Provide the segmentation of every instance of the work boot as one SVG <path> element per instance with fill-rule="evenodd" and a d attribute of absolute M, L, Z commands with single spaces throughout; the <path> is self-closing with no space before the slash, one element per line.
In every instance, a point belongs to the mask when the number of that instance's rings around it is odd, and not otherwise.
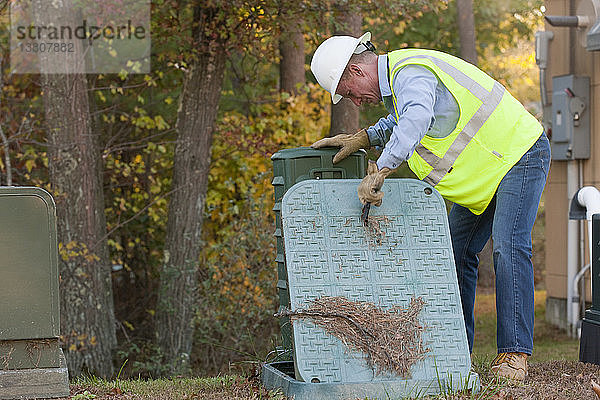
<path fill-rule="evenodd" d="M 527 375 L 527 354 L 519 352 L 511 352 L 507 353 L 499 353 L 493 361 L 490 368 L 492 373 L 500 377 L 514 380 L 523 381 Z"/>

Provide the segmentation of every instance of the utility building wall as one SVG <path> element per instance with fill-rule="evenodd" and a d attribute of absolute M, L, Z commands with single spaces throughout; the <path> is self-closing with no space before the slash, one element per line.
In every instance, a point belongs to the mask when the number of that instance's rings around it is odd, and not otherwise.
<path fill-rule="evenodd" d="M 548 182 L 544 193 L 545 209 L 545 245 L 547 304 L 546 319 L 559 326 L 566 328 L 567 266 L 567 232 L 569 201 L 567 193 L 567 161 L 558 161 L 552 160 Z M 546 82 L 549 102 L 552 100 L 552 76 L 571 74 L 589 77 L 591 82 L 590 97 L 590 105 L 586 112 L 590 112 L 591 126 L 591 156 L 589 160 L 571 161 L 580 164 L 583 185 L 592 185 L 600 188 L 600 141 L 597 133 L 600 128 L 600 103 L 594 100 L 600 98 L 600 52 L 589 52 L 581 42 L 576 28 L 554 27 L 546 23 L 545 30 L 554 32 L 554 38 L 550 42 L 549 63 Z M 580 2 L 575 0 L 547 0 L 545 4 L 546 8 L 545 15 L 574 15 Z M 590 281 L 588 272 L 585 283 L 587 302 L 591 301 Z M 588 245 L 586 228 L 585 248 L 586 253 L 585 264 L 589 262 L 587 254 Z"/>

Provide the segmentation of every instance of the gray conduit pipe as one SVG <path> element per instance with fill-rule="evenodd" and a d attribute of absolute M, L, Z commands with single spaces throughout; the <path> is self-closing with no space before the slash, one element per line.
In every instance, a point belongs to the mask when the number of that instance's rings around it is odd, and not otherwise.
<path fill-rule="evenodd" d="M 585 289 L 582 292 L 580 296 L 579 289 L 579 282 L 584 276 L 584 275 L 591 266 L 588 262 L 583 268 L 581 268 L 574 278 L 573 286 L 574 290 L 574 295 L 573 293 L 574 298 L 580 300 L 578 303 L 580 308 L 582 303 L 585 307 Z M 581 332 L 581 325 L 578 320 L 576 331 L 577 333 L 577 338 L 580 338 Z M 577 315 L 579 316 L 579 312 Z"/>
<path fill-rule="evenodd" d="M 579 303 L 574 297 L 574 279 L 577 273 L 579 261 L 578 252 L 578 236 L 579 232 L 578 225 L 578 221 L 574 220 L 568 220 L 567 231 L 567 315 L 567 333 L 572 337 L 576 337 L 576 327 L 579 320 Z M 567 192 L 568 204 L 577 196 L 578 186 L 578 165 L 576 161 L 571 160 L 567 162 Z"/>

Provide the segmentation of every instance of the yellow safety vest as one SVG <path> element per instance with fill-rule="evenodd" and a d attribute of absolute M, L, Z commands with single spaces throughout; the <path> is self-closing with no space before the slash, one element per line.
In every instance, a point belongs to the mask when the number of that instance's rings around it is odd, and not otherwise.
<path fill-rule="evenodd" d="M 421 65 L 431 70 L 453 95 L 459 107 L 459 118 L 455 130 L 442 139 L 425 135 L 408 161 L 408 165 L 418 178 L 432 185 L 447 199 L 465 207 L 478 215 L 484 211 L 492 199 L 501 180 L 543 133 L 542 125 L 502 85 L 473 65 L 451 55 L 433 50 L 415 49 L 404 49 L 388 53 L 389 82 L 399 69 L 409 64 Z M 391 83 L 394 109 L 398 122 L 399 116 L 396 97 Z"/>

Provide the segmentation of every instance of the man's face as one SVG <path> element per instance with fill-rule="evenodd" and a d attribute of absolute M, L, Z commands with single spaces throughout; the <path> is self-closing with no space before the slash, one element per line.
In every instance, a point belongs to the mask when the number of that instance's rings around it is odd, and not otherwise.
<path fill-rule="evenodd" d="M 336 93 L 344 97 L 349 99 L 358 106 L 367 103 L 376 104 L 381 101 L 381 94 L 378 82 L 377 77 L 371 77 L 363 72 L 362 68 L 358 67 L 356 68 L 351 68 L 350 73 L 339 82 Z"/>

